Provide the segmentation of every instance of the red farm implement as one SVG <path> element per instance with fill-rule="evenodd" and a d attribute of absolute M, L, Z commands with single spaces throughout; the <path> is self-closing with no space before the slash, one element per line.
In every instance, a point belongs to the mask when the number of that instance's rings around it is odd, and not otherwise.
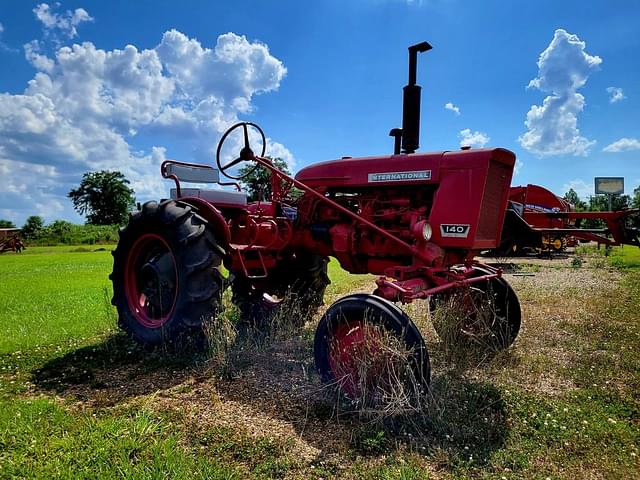
<path fill-rule="evenodd" d="M 568 246 L 575 246 L 579 240 L 592 241 L 610 246 L 617 245 L 640 245 L 639 231 L 634 226 L 633 218 L 640 216 L 640 211 L 636 209 L 604 212 L 576 212 L 570 203 L 546 189 L 536 185 L 525 186 L 511 187 L 509 201 L 500 245 L 496 251 L 499 255 L 511 255 L 528 251 L 547 252 L 561 252 Z M 580 221 L 588 219 L 598 220 L 603 224 L 602 228 L 583 228 L 579 226 Z"/>
<path fill-rule="evenodd" d="M 7 251 L 12 251 L 18 253 L 20 253 L 26 248 L 20 236 L 20 229 L 16 228 L 0 228 L 0 253 L 3 253 Z"/>
<path fill-rule="evenodd" d="M 265 136 L 257 125 L 245 122 L 234 125 L 221 137 L 216 158 L 218 168 L 167 160 L 162 166 L 162 176 L 175 182 L 170 201 L 149 202 L 132 215 L 114 252 L 113 289 L 121 327 L 140 343 L 151 345 L 175 342 L 178 338 L 202 334 L 203 323 L 217 315 L 222 291 L 230 281 L 234 300 L 241 313 L 241 321 L 261 328 L 281 305 L 284 295 L 294 295 L 302 315 L 297 320 L 304 324 L 323 302 L 329 256 L 334 257 L 350 273 L 378 275 L 372 295 L 347 295 L 328 308 L 317 328 L 314 347 L 316 367 L 324 382 L 338 382 L 348 394 L 360 374 L 352 358 L 358 344 L 375 335 L 366 319 L 395 336 L 414 351 L 412 366 L 423 382 L 428 383 L 430 375 L 429 359 L 423 339 L 413 322 L 396 304 L 424 300 L 425 308 L 434 308 L 441 301 L 464 291 L 465 319 L 455 330 L 457 336 L 490 339 L 499 350 L 512 344 L 521 326 L 519 300 L 498 269 L 474 261 L 477 252 L 498 247 L 504 221 L 515 157 L 512 152 L 499 148 L 427 153 L 418 153 L 421 86 L 416 85 L 417 54 L 432 48 L 425 42 L 409 48 L 409 83 L 404 88 L 403 126 L 390 131 L 395 141 L 393 154 L 359 158 L 344 158 L 308 166 L 292 177 L 280 172 L 265 155 Z M 182 187 L 182 182 L 220 183 L 219 172 L 234 180 L 240 179 L 232 170 L 244 161 L 271 172 L 272 195 L 269 201 L 247 203 L 247 195 L 241 191 Z M 222 146 L 234 132 L 241 134 L 241 149 L 236 159 L 225 158 Z M 231 274 L 224 280 L 219 269 L 223 265 Z M 250 147 L 262 141 L 259 154 Z"/>

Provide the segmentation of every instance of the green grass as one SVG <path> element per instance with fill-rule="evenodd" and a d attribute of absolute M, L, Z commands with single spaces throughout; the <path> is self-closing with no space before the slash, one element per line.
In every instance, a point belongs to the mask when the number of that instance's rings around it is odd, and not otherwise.
<path fill-rule="evenodd" d="M 190 452 L 179 444 L 179 437 L 168 422 L 149 410 L 127 410 L 119 413 L 71 412 L 49 400 L 40 399 L 0 402 L 0 478 L 149 478 L 171 478 L 240 479 L 244 477 L 239 471 L 219 464 L 208 457 Z"/>
<path fill-rule="evenodd" d="M 283 447 L 267 438 L 255 440 L 229 431 L 214 430 L 208 433 L 209 441 L 187 435 L 162 416 L 149 410 L 135 411 L 70 411 L 52 399 L 26 399 L 22 397 L 36 383 L 53 391 L 92 382 L 94 368 L 116 368 L 123 363 L 139 361 L 145 353 L 126 340 L 111 336 L 115 330 L 115 314 L 110 304 L 111 286 L 108 276 L 112 267 L 111 246 L 57 246 L 53 247 L 31 247 L 21 254 L 0 255 L 0 328 L 3 332 L 0 343 L 0 478 L 68 478 L 73 477 L 126 478 L 257 478 L 282 476 L 292 461 L 285 455 Z M 350 276 L 333 260 L 328 268 L 333 282 L 328 295 L 338 295 L 371 279 Z M 159 356 L 156 363 L 147 361 L 145 368 L 152 371 L 159 367 L 181 368 L 180 364 Z"/>
<path fill-rule="evenodd" d="M 84 253 L 93 252 L 110 251 L 114 249 L 116 245 L 110 244 L 103 245 L 70 245 L 48 246 L 29 246 L 19 254 L 12 252 L 6 252 L 0 255 L 0 259 L 4 258 L 19 257 L 26 255 L 56 254 L 67 253 Z"/>
<path fill-rule="evenodd" d="M 213 408 L 220 400 L 200 388 L 198 381 L 218 382 L 197 364 L 138 349 L 122 335 L 115 335 L 115 315 L 109 303 L 111 288 L 108 277 L 113 259 L 108 251 L 74 251 L 78 247 L 41 247 L 20 255 L 0 255 L 0 452 L 0 478 L 316 478 L 410 479 L 437 478 L 638 478 L 640 362 L 640 248 L 612 249 L 609 253 L 581 250 L 587 268 L 618 268 L 624 276 L 611 291 L 590 294 L 584 312 L 548 318 L 545 331 L 524 330 L 522 341 L 507 358 L 466 374 L 446 371 L 439 361 L 438 345 L 430 345 L 437 370 L 432 390 L 440 399 L 442 409 L 423 419 L 422 429 L 409 437 L 405 427 L 339 421 L 313 412 L 313 403 L 302 407 L 300 416 L 309 416 L 309 424 L 299 433 L 302 438 L 309 428 L 324 428 L 328 436 L 343 429 L 348 440 L 348 448 L 333 450 L 330 443 L 316 443 L 322 452 L 317 459 L 305 460 L 295 454 L 289 441 L 263 434 L 252 434 L 234 425 L 206 425 L 184 411 L 177 413 L 162 407 L 162 395 L 196 397 Z M 371 276 L 351 276 L 342 271 L 334 259 L 329 266 L 332 283 L 327 292 L 330 301 L 355 289 L 372 290 Z M 564 296 L 580 296 L 580 291 L 569 286 L 560 292 L 521 295 L 525 313 L 562 303 Z M 124 383 L 149 385 L 121 398 L 104 398 L 101 371 L 117 371 Z M 572 386 L 552 393 L 536 390 L 525 378 L 553 374 Z M 570 360 L 560 361 L 544 356 L 556 350 L 570 352 Z M 88 391 L 102 402 L 92 404 L 82 395 Z M 559 339 L 546 338 L 547 330 L 561 332 Z M 527 347 L 527 338 L 538 336 L 540 343 Z M 281 385 L 274 385 L 274 403 Z M 546 359 L 542 369 L 537 363 L 540 356 Z M 195 375 L 195 383 L 181 383 Z M 166 393 L 167 385 L 176 387 L 172 393 Z"/>
<path fill-rule="evenodd" d="M 601 259 L 607 264 L 612 267 L 624 270 L 640 270 L 640 247 L 626 245 L 624 246 L 619 246 L 608 249 L 604 247 L 597 248 L 593 246 L 581 246 L 577 248 L 577 253 L 581 255 L 587 255 L 596 258 L 596 267 L 604 264 L 597 260 Z"/>
<path fill-rule="evenodd" d="M 625 246 L 623 247 L 615 247 L 612 251 L 609 260 L 612 266 L 625 269 L 636 270 L 640 269 L 640 247 Z"/>
<path fill-rule="evenodd" d="M 376 288 L 374 281 L 376 276 L 370 275 L 353 275 L 342 269 L 336 259 L 332 258 L 328 266 L 328 273 L 331 283 L 327 288 L 326 293 L 326 301 L 335 301 L 338 297 L 349 293 L 354 290 L 359 290 L 371 292 Z"/>
<path fill-rule="evenodd" d="M 28 350 L 38 347 L 49 347 L 69 343 L 76 346 L 79 341 L 112 331 L 115 327 L 115 315 L 110 303 L 112 292 L 108 276 L 112 268 L 111 246 L 94 247 L 59 246 L 55 247 L 33 247 L 28 250 L 29 254 L 13 254 L 0 256 L 0 328 L 4 333 L 0 338 L 0 355 L 21 350 Z M 333 280 L 327 291 L 328 298 L 341 295 L 356 288 L 366 288 L 371 291 L 375 286 L 370 275 L 353 276 L 342 269 L 334 258 L 329 265 L 329 276 Z"/>
<path fill-rule="evenodd" d="M 38 347 L 65 344 L 70 340 L 74 342 L 103 333 L 116 326 L 110 304 L 111 286 L 108 278 L 113 262 L 110 251 L 70 253 L 78 247 L 40 247 L 31 249 L 33 253 L 21 255 L 4 255 L 0 257 L 0 326 L 3 334 L 0 338 L 0 355 L 21 350 L 30 350 Z"/>

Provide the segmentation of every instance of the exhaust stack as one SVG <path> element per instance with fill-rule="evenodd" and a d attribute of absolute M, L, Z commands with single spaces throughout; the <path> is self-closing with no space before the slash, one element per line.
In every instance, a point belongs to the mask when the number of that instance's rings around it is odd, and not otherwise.
<path fill-rule="evenodd" d="M 417 70 L 417 54 L 430 50 L 433 47 L 427 42 L 423 42 L 409 47 L 409 74 L 408 83 L 403 89 L 403 110 L 402 129 L 392 129 L 389 135 L 395 138 L 394 154 L 400 154 L 400 136 L 401 142 L 402 153 L 414 153 L 419 147 L 420 112 L 421 102 L 421 87 L 416 84 Z"/>

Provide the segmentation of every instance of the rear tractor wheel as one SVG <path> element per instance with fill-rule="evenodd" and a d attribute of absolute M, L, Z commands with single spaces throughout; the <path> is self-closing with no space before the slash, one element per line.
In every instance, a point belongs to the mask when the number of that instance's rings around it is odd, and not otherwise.
<path fill-rule="evenodd" d="M 338 300 L 324 314 L 317 328 L 314 343 L 315 366 L 324 383 L 336 385 L 344 395 L 359 405 L 379 407 L 394 403 L 400 408 L 409 408 L 426 390 L 430 381 L 430 363 L 426 346 L 418 329 L 406 314 L 391 302 L 376 296 L 364 294 L 354 294 Z"/>
<path fill-rule="evenodd" d="M 237 277 L 232 284 L 232 301 L 238 308 L 240 312 L 240 322 L 244 325 L 262 331 L 268 330 L 279 316 L 287 317 L 279 320 L 293 327 L 302 327 L 317 311 L 319 307 L 323 305 L 324 294 L 327 286 L 331 283 L 327 274 L 328 258 L 323 256 L 310 254 L 295 256 L 288 261 L 284 261 L 268 276 L 269 292 L 253 287 L 247 279 Z"/>
<path fill-rule="evenodd" d="M 224 252 L 218 245 L 205 220 L 188 205 L 182 202 L 166 201 L 161 203 L 147 202 L 140 212 L 133 213 L 127 226 L 121 230 L 119 243 L 113 253 L 114 265 L 111 277 L 114 294 L 112 302 L 117 308 L 120 327 L 138 342 L 146 346 L 173 345 L 193 342 L 198 343 L 203 339 L 203 324 L 213 318 L 218 312 L 223 285 L 223 279 L 218 269 Z"/>

